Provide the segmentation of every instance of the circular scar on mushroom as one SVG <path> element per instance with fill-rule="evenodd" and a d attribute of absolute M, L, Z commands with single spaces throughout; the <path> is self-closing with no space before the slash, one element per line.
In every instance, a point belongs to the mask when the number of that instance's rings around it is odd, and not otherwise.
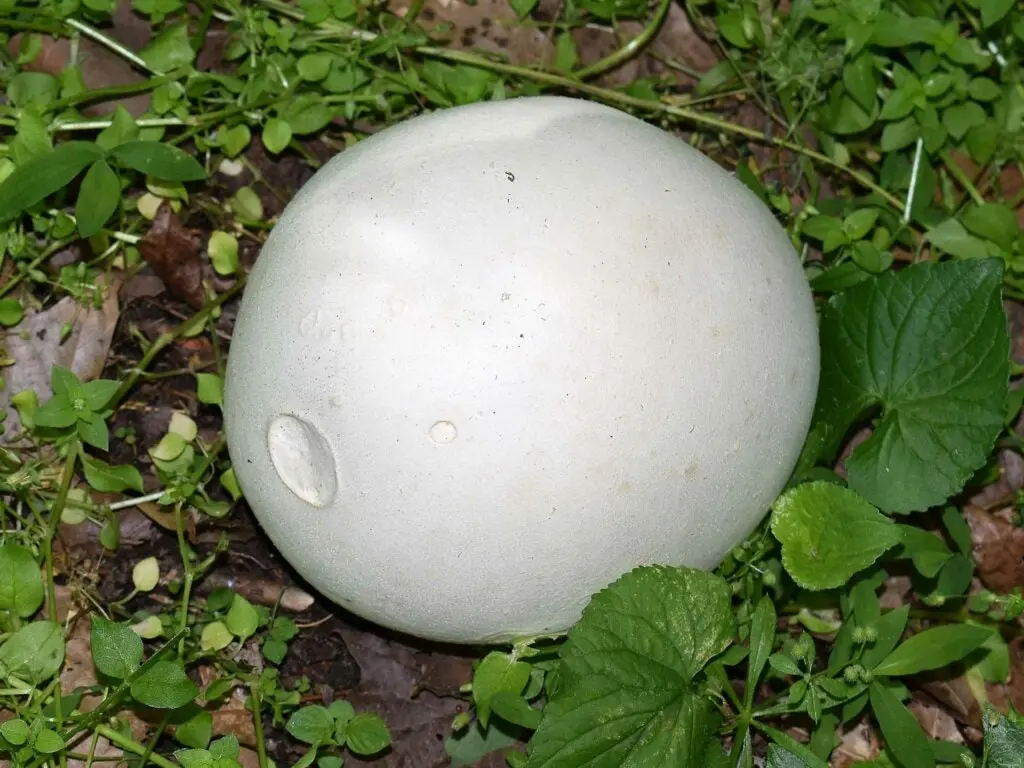
<path fill-rule="evenodd" d="M 316 173 L 288 205 L 259 254 L 239 309 L 227 368 L 224 422 L 237 479 L 257 519 L 281 554 L 325 597 L 382 626 L 432 641 L 490 643 L 572 627 L 593 594 L 642 563 L 711 569 L 756 527 L 791 474 L 810 424 L 819 378 L 818 332 L 812 296 L 798 255 L 771 211 L 733 175 L 670 133 L 614 108 L 570 97 L 521 97 L 443 109 L 397 123 L 342 151 Z"/>

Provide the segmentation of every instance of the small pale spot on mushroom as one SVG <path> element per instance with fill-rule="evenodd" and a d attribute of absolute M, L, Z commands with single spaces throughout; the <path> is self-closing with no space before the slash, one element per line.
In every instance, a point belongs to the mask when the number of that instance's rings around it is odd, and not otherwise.
<path fill-rule="evenodd" d="M 439 420 L 432 425 L 429 430 L 429 436 L 432 441 L 437 444 L 442 445 L 450 444 L 457 438 L 458 432 L 457 428 L 452 422 L 445 420 Z"/>

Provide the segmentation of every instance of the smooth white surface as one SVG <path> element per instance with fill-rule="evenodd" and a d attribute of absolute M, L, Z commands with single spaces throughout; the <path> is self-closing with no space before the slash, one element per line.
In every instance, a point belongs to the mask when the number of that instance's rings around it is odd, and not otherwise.
<path fill-rule="evenodd" d="M 569 98 L 535 97 L 446 109 L 393 126 L 336 156 L 300 191 L 276 225 L 250 277 L 231 345 L 225 396 L 226 429 L 237 478 L 258 519 L 286 559 L 321 593 L 370 621 L 431 640 L 486 642 L 565 629 L 575 622 L 590 595 L 638 564 L 653 563 L 711 568 L 760 521 L 792 470 L 809 425 L 818 381 L 818 338 L 812 299 L 796 254 L 770 212 L 740 183 L 702 154 L 658 128 L 608 107 Z"/>

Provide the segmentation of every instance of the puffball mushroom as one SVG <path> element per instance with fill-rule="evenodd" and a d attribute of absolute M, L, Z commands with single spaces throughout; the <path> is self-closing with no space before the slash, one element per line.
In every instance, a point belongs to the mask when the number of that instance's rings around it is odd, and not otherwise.
<path fill-rule="evenodd" d="M 789 477 L 809 427 L 818 382 L 819 352 L 815 307 L 796 252 L 769 210 L 746 187 L 704 155 L 667 132 L 611 107 L 566 97 L 525 97 L 444 109 L 387 128 L 336 155 L 300 190 L 278 221 L 253 268 L 234 328 L 225 389 L 225 424 L 237 480 L 259 522 L 287 561 L 317 590 L 350 611 L 382 626 L 430 640 L 481 645 L 566 630 L 576 621 L 591 595 L 636 566 L 653 563 L 711 569 L 753 530 Z"/>

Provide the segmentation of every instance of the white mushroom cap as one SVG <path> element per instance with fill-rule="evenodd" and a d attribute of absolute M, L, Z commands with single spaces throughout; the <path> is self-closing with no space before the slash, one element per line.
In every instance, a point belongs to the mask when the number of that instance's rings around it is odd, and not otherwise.
<path fill-rule="evenodd" d="M 704 155 L 662 130 L 608 106 L 562 97 L 531 97 L 446 109 L 392 126 L 336 156 L 297 194 L 272 232 L 250 277 L 231 343 L 224 407 L 229 448 L 239 483 L 261 525 L 286 559 L 322 594 L 367 620 L 423 638 L 475 644 L 568 629 L 592 594 L 638 564 L 654 563 L 711 568 L 760 521 L 792 471 L 809 426 L 818 383 L 819 355 L 815 310 L 797 254 L 768 209 L 745 187 Z"/>

